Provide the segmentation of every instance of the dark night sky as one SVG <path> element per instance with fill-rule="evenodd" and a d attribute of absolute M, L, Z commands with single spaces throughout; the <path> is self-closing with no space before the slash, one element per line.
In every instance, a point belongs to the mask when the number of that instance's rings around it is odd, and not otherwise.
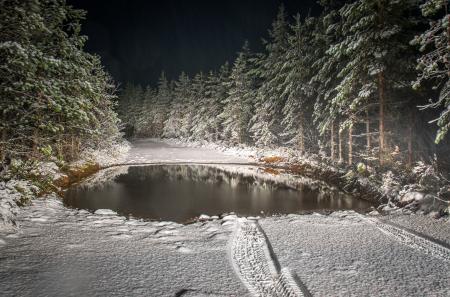
<path fill-rule="evenodd" d="M 140 1 L 136 0 L 67 0 L 67 2 L 77 8 L 88 10 L 87 19 L 83 23 L 83 33 L 89 37 L 86 49 L 101 56 L 104 64 L 115 80 L 121 83 L 128 82 L 153 85 L 163 69 L 167 75 L 171 80 L 177 78 L 180 72 L 184 71 L 191 75 L 201 71 L 216 69 L 226 61 L 232 62 L 236 53 L 241 47 L 245 40 L 249 40 L 252 50 L 262 50 L 261 38 L 267 37 L 267 31 L 276 15 L 279 5 L 283 2 L 290 17 L 299 12 L 305 17 L 311 8 L 312 15 L 317 14 L 319 9 L 315 0 L 183 0 Z"/>

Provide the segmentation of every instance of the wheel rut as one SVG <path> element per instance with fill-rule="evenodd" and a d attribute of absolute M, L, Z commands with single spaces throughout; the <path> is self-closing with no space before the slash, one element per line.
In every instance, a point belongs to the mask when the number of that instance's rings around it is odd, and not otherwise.
<path fill-rule="evenodd" d="M 244 219 L 239 219 L 236 224 L 236 228 L 231 241 L 231 260 L 235 270 L 243 282 L 254 296 L 269 297 L 284 297 L 311 296 L 305 285 L 287 268 L 281 268 L 271 248 L 270 243 L 257 221 Z"/>
<path fill-rule="evenodd" d="M 389 222 L 383 221 L 379 219 L 369 219 L 380 231 L 392 237 L 401 242 L 401 243 L 414 249 L 419 250 L 424 253 L 448 262 L 450 262 L 450 246 L 446 243 L 435 239 L 425 235 L 419 233 L 399 225 Z"/>

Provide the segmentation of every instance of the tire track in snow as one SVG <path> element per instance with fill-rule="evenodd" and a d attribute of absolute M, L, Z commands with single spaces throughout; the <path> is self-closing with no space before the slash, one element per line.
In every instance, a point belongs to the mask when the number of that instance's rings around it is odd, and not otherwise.
<path fill-rule="evenodd" d="M 372 223 L 381 231 L 389 236 L 393 237 L 397 240 L 411 248 L 419 250 L 427 254 L 448 262 L 450 262 L 450 247 L 448 244 L 427 236 L 393 223 L 389 222 L 382 221 L 378 219 L 367 219 Z"/>
<path fill-rule="evenodd" d="M 279 264 L 270 246 L 270 244 L 262 229 L 256 221 L 242 219 L 238 219 L 236 229 L 233 236 L 231 244 L 231 259 L 234 267 L 237 273 L 252 294 L 256 296 L 267 297 L 289 297 L 312 296 L 301 282 L 301 281 L 286 268 L 281 269 Z"/>

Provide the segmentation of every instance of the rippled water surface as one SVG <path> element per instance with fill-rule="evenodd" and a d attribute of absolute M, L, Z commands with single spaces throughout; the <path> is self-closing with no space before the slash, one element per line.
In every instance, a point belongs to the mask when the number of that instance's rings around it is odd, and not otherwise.
<path fill-rule="evenodd" d="M 281 213 L 295 213 L 303 211 L 349 209 L 361 210 L 369 208 L 371 203 L 305 183 L 297 183 L 287 186 L 283 183 L 259 177 L 255 174 L 243 174 L 206 166 L 170 165 L 154 165 L 152 166 L 133 166 L 123 170 L 112 179 L 99 183 L 91 184 L 87 183 L 69 189 L 64 198 L 64 202 L 67 206 L 94 211 L 98 209 L 111 209 L 121 214 L 147 219 L 170 220 L 180 222 L 185 222 L 202 214 L 214 215 L 230 212 L 234 212 L 240 215 L 255 215 Z"/>

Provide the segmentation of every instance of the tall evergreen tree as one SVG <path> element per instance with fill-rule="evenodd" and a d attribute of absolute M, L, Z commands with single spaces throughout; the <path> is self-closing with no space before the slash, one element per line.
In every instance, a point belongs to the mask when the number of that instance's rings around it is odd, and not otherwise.
<path fill-rule="evenodd" d="M 295 18 L 295 22 L 291 29 L 292 33 L 289 37 L 289 48 L 287 49 L 285 57 L 286 61 L 283 66 L 286 72 L 286 76 L 279 86 L 283 91 L 280 97 L 285 97 L 286 101 L 282 111 L 284 116 L 281 122 L 284 129 L 284 136 L 287 137 L 288 143 L 296 146 L 301 152 L 305 152 L 305 142 L 308 136 L 314 134 L 314 127 L 310 126 L 312 109 L 313 91 L 309 82 L 311 78 L 312 74 L 310 65 L 314 62 L 312 54 L 314 50 L 311 46 L 311 42 L 312 36 L 308 35 L 313 26 L 311 25 L 303 24 L 298 13 Z"/>
<path fill-rule="evenodd" d="M 251 108 L 250 103 L 252 93 L 252 80 L 249 73 L 251 65 L 250 63 L 251 53 L 247 42 L 246 41 L 237 57 L 232 68 L 228 85 L 228 96 L 223 100 L 224 109 L 220 116 L 223 120 L 224 138 L 233 144 L 247 143 L 248 129 Z"/>
<path fill-rule="evenodd" d="M 219 73 L 210 72 L 207 78 L 205 89 L 205 95 L 207 99 L 207 106 L 208 110 L 206 114 L 207 131 L 205 137 L 208 141 L 217 141 L 220 139 L 222 132 L 222 121 L 220 115 L 223 110 L 223 102 L 228 95 L 227 88 L 228 81 L 229 75 L 229 67 L 228 63 L 227 63 L 220 67 Z"/>
<path fill-rule="evenodd" d="M 284 6 L 282 5 L 279 9 L 277 16 L 273 23 L 269 34 L 270 40 L 265 42 L 267 53 L 260 62 L 262 80 L 262 84 L 258 91 L 256 105 L 256 112 L 252 119 L 252 125 L 251 129 L 254 142 L 260 145 L 273 145 L 279 143 L 279 136 L 282 130 L 281 125 L 282 111 L 286 98 L 282 96 L 283 91 L 279 86 L 285 79 L 287 75 L 285 64 L 290 62 L 286 60 L 286 52 L 289 45 L 288 37 L 289 27 Z"/>
<path fill-rule="evenodd" d="M 187 136 L 183 134 L 184 126 L 183 126 L 185 118 L 186 103 L 189 98 L 189 87 L 190 81 L 188 76 L 183 72 L 179 75 L 179 79 L 175 83 L 173 94 L 173 99 L 170 104 L 170 107 L 167 119 L 164 125 L 164 129 L 163 136 L 171 138 L 180 138 Z"/>
<path fill-rule="evenodd" d="M 207 118 L 208 110 L 208 99 L 206 95 L 206 79 L 204 74 L 201 72 L 195 76 L 192 82 L 191 91 L 193 96 L 193 100 L 192 100 L 195 112 L 193 114 L 192 121 L 192 125 L 190 133 L 191 138 L 195 140 L 205 140 L 208 128 Z"/>
<path fill-rule="evenodd" d="M 329 130 L 330 136 L 329 140 L 330 155 L 331 159 L 343 162 L 343 137 L 342 132 L 339 128 L 339 123 L 341 111 L 339 107 L 333 99 L 336 93 L 336 87 L 340 81 L 336 78 L 346 61 L 343 56 L 328 54 L 328 49 L 334 44 L 342 41 L 342 21 L 338 10 L 345 4 L 344 1 L 320 1 L 323 8 L 323 14 L 318 21 L 315 22 L 315 28 L 313 31 L 313 47 L 315 50 L 313 57 L 312 70 L 314 74 L 310 81 L 311 86 L 315 89 L 316 99 L 314 105 L 314 122 L 320 135 L 324 137 Z"/>
<path fill-rule="evenodd" d="M 155 97 L 154 112 L 153 120 L 154 134 L 159 137 L 163 135 L 164 123 L 166 121 L 169 108 L 170 104 L 172 100 L 172 91 L 169 84 L 164 72 L 162 72 L 160 77 L 158 83 L 157 93 Z"/>
<path fill-rule="evenodd" d="M 81 150 L 88 147 L 96 148 L 113 140 L 118 134 L 117 126 L 118 120 L 113 110 L 114 88 L 110 78 L 103 70 L 99 58 L 82 51 L 87 37 L 80 35 L 81 27 L 80 23 L 86 13 L 68 6 L 63 0 L 34 1 L 0 0 L 0 57 L 1 62 L 0 73 L 0 136 L 0 162 L 7 157 L 28 157 L 57 156 L 63 159 L 75 159 Z"/>
<path fill-rule="evenodd" d="M 141 104 L 137 104 L 137 109 L 135 112 L 131 112 L 130 116 L 136 115 L 136 125 L 135 123 L 136 135 L 143 137 L 155 136 L 155 128 L 153 124 L 154 112 L 155 107 L 156 103 L 157 90 L 149 86 L 147 86 L 143 92 L 141 100 Z"/>
<path fill-rule="evenodd" d="M 393 1 L 363 0 L 344 5 L 339 12 L 343 22 L 342 33 L 344 38 L 339 42 L 331 46 L 328 52 L 337 58 L 343 57 L 347 60 L 345 65 L 338 74 L 340 81 L 336 89 L 336 94 L 332 100 L 338 104 L 344 114 L 345 120 L 342 128 L 352 128 L 356 119 L 360 117 L 360 113 L 366 110 L 373 100 L 377 100 L 379 125 L 378 133 L 380 158 L 381 163 L 388 152 L 386 137 L 386 118 L 387 106 L 393 102 L 394 98 L 388 96 L 397 89 L 408 86 L 406 77 L 412 72 L 411 60 L 404 57 L 408 46 L 406 39 L 410 37 L 409 30 L 415 23 L 412 12 L 418 5 L 411 1 Z M 349 150 L 352 145 L 349 139 Z M 401 69 L 405 73 L 399 73 Z"/>
<path fill-rule="evenodd" d="M 418 62 L 419 75 L 414 85 L 416 89 L 425 81 L 432 81 L 434 89 L 438 90 L 439 94 L 437 100 L 431 100 L 431 102 L 422 108 L 437 108 L 444 107 L 440 115 L 436 120 L 439 127 L 435 142 L 440 143 L 450 128 L 450 20 L 449 5 L 447 0 L 428 0 L 422 7 L 423 16 L 435 18 L 430 23 L 430 27 L 423 33 L 415 37 L 412 43 L 420 45 L 420 49 L 423 53 Z"/>

